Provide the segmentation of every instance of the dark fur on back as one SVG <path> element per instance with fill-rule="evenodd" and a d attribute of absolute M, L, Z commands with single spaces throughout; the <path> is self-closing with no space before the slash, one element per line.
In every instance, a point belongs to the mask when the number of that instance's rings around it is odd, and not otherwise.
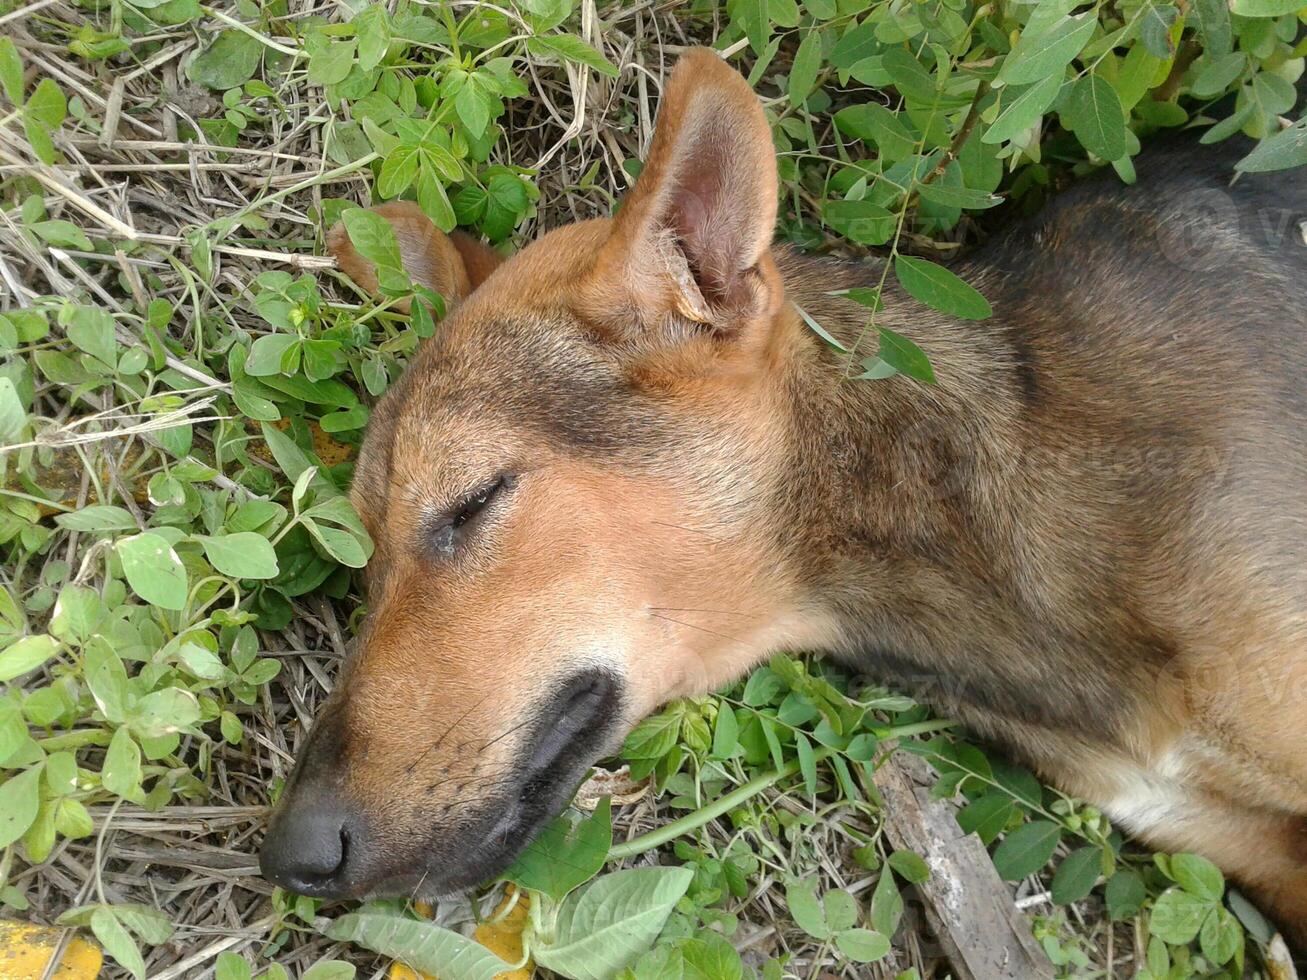
<path fill-rule="evenodd" d="M 991 300 L 993 319 L 960 323 L 929 310 L 890 286 L 882 322 L 918 342 L 933 360 L 940 384 L 931 389 L 901 378 L 879 383 L 842 379 L 843 360 L 813 337 L 814 356 L 791 377 L 791 393 L 808 418 L 794 432 L 795 475 L 781 494 L 799 526 L 821 528 L 830 550 L 807 549 L 810 576 L 837 593 L 865 648 L 847 653 L 877 674 L 908 684 L 988 734 L 1023 747 L 1003 719 L 1125 743 L 1124 719 L 1137 714 L 1194 626 L 1172 600 L 1196 601 L 1203 611 L 1231 603 L 1216 572 L 1233 553 L 1245 557 L 1248 571 L 1307 610 L 1307 316 L 1306 174 L 1248 175 L 1230 185 L 1231 164 L 1246 147 L 1202 149 L 1183 137 L 1142 155 L 1137 185 L 1126 187 L 1110 171 L 1084 182 L 956 267 Z M 877 283 L 881 270 L 790 255 L 782 263 L 791 297 L 844 340 L 855 338 L 865 322 L 858 307 L 827 295 L 831 289 Z M 866 591 L 849 585 L 849 564 L 865 568 Z"/>

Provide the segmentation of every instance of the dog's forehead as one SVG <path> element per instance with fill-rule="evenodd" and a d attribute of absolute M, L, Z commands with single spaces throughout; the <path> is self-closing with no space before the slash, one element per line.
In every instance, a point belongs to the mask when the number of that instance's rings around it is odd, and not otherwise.
<path fill-rule="evenodd" d="M 637 434 L 633 417 L 647 414 L 618 365 L 562 311 L 550 311 L 531 316 L 462 316 L 460 310 L 415 359 L 392 401 L 393 422 L 389 447 L 394 471 L 402 467 L 428 472 L 452 457 L 473 457 L 473 465 L 496 465 L 478 460 L 536 445 L 565 451 L 616 448 Z"/>

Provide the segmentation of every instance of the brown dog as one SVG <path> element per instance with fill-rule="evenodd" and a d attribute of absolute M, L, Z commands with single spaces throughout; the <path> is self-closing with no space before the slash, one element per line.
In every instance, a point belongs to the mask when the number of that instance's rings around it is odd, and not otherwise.
<path fill-rule="evenodd" d="M 267 877 L 299 892 L 325 896 L 452 891 L 492 876 L 562 807 L 583 771 L 659 703 L 723 686 L 778 649 L 816 649 L 918 691 L 1156 847 L 1209 855 L 1302 938 L 1307 934 L 1307 284 L 1307 182 L 1302 171 L 1228 184 L 1230 155 L 1182 143 L 1141 157 L 1139 186 L 1091 180 L 957 270 L 993 302 L 993 320 L 959 323 L 890 290 L 880 322 L 916 339 L 931 357 L 940 383 L 847 381 L 847 362 L 802 323 L 796 305 L 849 344 L 866 325 L 865 311 L 831 291 L 879 281 L 879 267 L 806 258 L 771 246 L 779 189 L 767 122 L 747 83 L 709 51 L 687 53 L 669 81 L 648 163 L 617 217 L 561 227 L 504 263 L 470 239 L 443 237 L 412 203 L 384 205 L 413 276 L 459 305 L 378 407 L 357 466 L 352 497 L 377 545 L 368 573 L 371 614 L 355 657 L 314 729 L 262 850 Z M 371 271 L 338 227 L 329 242 L 344 271 L 373 287 Z"/>

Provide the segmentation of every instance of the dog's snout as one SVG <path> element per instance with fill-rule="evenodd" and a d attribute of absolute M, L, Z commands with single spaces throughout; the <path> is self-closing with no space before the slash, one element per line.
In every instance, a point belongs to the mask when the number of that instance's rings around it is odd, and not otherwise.
<path fill-rule="evenodd" d="M 316 897 L 347 897 L 352 890 L 352 876 L 350 844 L 352 834 L 357 841 L 357 819 L 342 806 L 329 800 L 316 800 L 295 803 L 276 814 L 260 853 L 260 868 L 265 877 L 282 887 L 300 894 Z"/>

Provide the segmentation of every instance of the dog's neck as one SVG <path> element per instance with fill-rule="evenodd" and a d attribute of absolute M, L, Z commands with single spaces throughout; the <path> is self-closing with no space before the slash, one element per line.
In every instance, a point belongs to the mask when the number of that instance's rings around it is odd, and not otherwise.
<path fill-rule="evenodd" d="M 1002 614 L 984 607 L 996 592 L 995 581 L 1013 574 L 1010 529 L 1021 513 L 1020 468 L 1025 443 L 1021 383 L 1009 328 L 995 319 L 978 325 L 929 312 L 889 288 L 875 322 L 914 340 L 930 358 L 938 383 L 931 386 L 901 375 L 883 380 L 860 379 L 862 359 L 875 357 L 880 337 L 866 309 L 829 293 L 854 286 L 875 286 L 881 277 L 878 266 L 811 261 L 787 269 L 788 297 L 853 354 L 833 349 L 797 316 L 784 328 L 793 331 L 785 398 L 794 434 L 792 474 L 781 491 L 806 539 L 815 543 L 803 560 L 805 577 L 856 620 L 857 643 L 916 646 L 943 641 L 919 632 Z"/>

